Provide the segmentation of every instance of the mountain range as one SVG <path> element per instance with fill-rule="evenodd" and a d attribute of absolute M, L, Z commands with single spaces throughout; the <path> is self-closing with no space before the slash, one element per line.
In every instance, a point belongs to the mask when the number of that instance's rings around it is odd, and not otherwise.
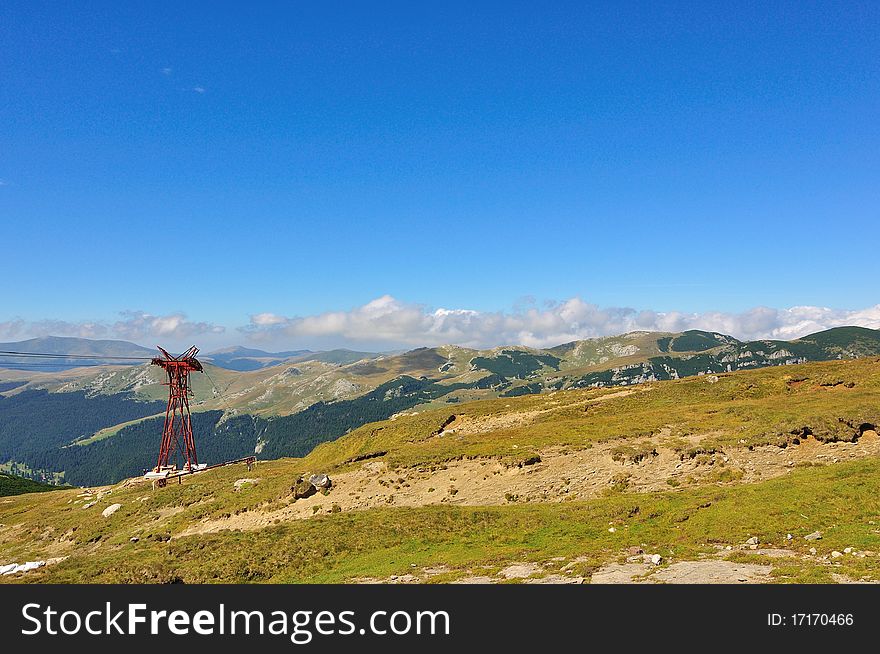
<path fill-rule="evenodd" d="M 42 371 L 62 371 L 78 367 L 108 364 L 107 360 L 99 357 L 133 357 L 130 362 L 120 361 L 120 363 L 136 364 L 138 360 L 158 356 L 158 350 L 146 348 L 130 342 L 118 340 L 95 340 L 82 338 L 47 336 L 20 341 L 0 343 L 0 369 L 8 369 Z M 76 355 L 76 358 L 40 359 L 23 356 L 17 356 L 7 352 L 36 353 L 58 355 Z"/>
<path fill-rule="evenodd" d="M 111 362 L 101 357 L 119 357 L 118 365 L 139 365 L 145 360 L 159 355 L 158 350 L 144 347 L 127 341 L 117 340 L 95 340 L 83 338 L 47 336 L 14 342 L 0 343 L 0 369 L 28 370 L 37 372 L 69 370 L 82 367 L 104 365 Z M 239 346 L 233 346 L 212 351 L 201 355 L 200 359 L 225 369 L 245 372 L 296 361 L 319 360 L 331 363 L 349 363 L 378 355 L 372 353 L 340 349 L 317 352 L 305 349 L 277 352 L 271 352 Z M 75 355 L 61 359 L 43 359 L 25 356 L 17 356 L 8 352 Z M 127 362 L 123 357 L 132 357 Z"/>
<path fill-rule="evenodd" d="M 773 340 L 741 341 L 725 334 L 694 330 L 678 333 L 634 332 L 618 336 L 581 340 L 546 349 L 513 346 L 479 350 L 450 345 L 392 354 L 376 354 L 338 350 L 327 352 L 292 351 L 271 353 L 247 348 L 229 348 L 201 356 L 206 373 L 192 375 L 194 424 L 205 457 L 213 461 L 256 453 L 263 458 L 306 455 L 318 443 L 332 440 L 368 422 L 390 418 L 395 414 L 477 400 L 593 387 L 628 386 L 699 375 L 721 375 L 742 370 L 809 362 L 880 356 L 880 331 L 856 327 L 840 327 L 789 341 Z M 134 365 L 96 365 L 61 370 L 0 368 L 0 463 L 7 470 L 37 479 L 86 484 L 114 481 L 148 468 L 161 428 L 166 393 L 161 370 L 145 361 Z M 47 338 L 1 345 L 1 350 L 75 353 L 86 357 L 152 355 L 152 351 L 126 342 Z"/>

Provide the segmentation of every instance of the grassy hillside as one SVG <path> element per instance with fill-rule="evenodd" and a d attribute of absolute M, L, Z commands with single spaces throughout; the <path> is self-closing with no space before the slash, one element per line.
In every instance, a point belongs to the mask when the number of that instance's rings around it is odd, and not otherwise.
<path fill-rule="evenodd" d="M 808 428 L 820 440 L 849 439 L 864 423 L 880 424 L 880 359 L 812 364 L 697 377 L 673 382 L 655 382 L 624 390 L 610 388 L 566 391 L 515 398 L 500 398 L 440 409 L 425 410 L 403 419 L 364 426 L 336 442 L 321 445 L 305 460 L 329 467 L 382 450 L 389 453 L 384 457 L 394 465 L 418 465 L 467 457 L 490 456 L 520 460 L 549 445 L 585 449 L 603 441 L 657 437 L 673 441 L 703 434 L 714 446 L 784 444 Z M 461 431 L 443 439 L 432 435 L 451 415 L 498 424 L 492 431 Z"/>
<path fill-rule="evenodd" d="M 475 578 L 505 581 L 513 564 L 533 578 L 589 579 L 616 566 L 640 566 L 644 576 L 674 574 L 683 565 L 711 564 L 761 572 L 763 581 L 880 580 L 880 438 L 876 437 L 880 360 L 869 359 L 809 364 L 645 384 L 633 389 L 586 389 L 465 403 L 449 408 L 415 409 L 357 429 L 302 458 L 260 462 L 253 472 L 238 465 L 200 474 L 160 490 L 129 482 L 88 492 L 63 490 L 39 501 L 25 495 L 0 504 L 0 548 L 8 562 L 66 555 L 64 561 L 6 581 L 291 582 L 413 579 L 430 583 Z M 300 473 L 328 471 L 335 483 L 327 494 L 294 500 L 291 488 Z M 633 547 L 663 557 L 659 566 L 627 562 Z M 122 506 L 107 519 L 100 512 L 116 502 Z M 821 540 L 804 539 L 819 530 Z M 761 545 L 745 545 L 751 536 Z"/>
<path fill-rule="evenodd" d="M 253 428 L 217 432 L 207 423 L 198 440 L 209 438 L 208 449 L 215 455 L 225 452 L 234 458 L 255 452 L 262 457 L 302 456 L 317 445 L 402 411 L 435 409 L 441 414 L 474 400 L 522 397 L 574 389 L 641 388 L 656 382 L 703 375 L 711 377 L 736 371 L 880 355 L 880 331 L 844 326 L 792 341 L 743 342 L 722 334 L 697 330 L 668 334 L 644 332 L 573 342 L 546 351 L 510 346 L 481 351 L 453 346 L 422 348 L 398 354 L 376 355 L 344 351 L 321 353 L 270 353 L 234 348 L 231 356 L 251 356 L 261 366 L 251 371 L 235 371 L 205 364 L 205 374 L 193 374 L 193 410 L 199 413 L 223 412 L 225 419 L 252 416 Z M 56 375 L 5 376 L 0 384 L 0 458 L 32 469 L 35 475 L 57 475 L 63 472 L 75 483 L 110 483 L 152 464 L 146 450 L 155 447 L 155 438 L 146 430 L 159 428 L 145 417 L 155 415 L 166 393 L 161 370 L 152 365 L 88 369 L 78 375 L 69 370 Z M 45 410 L 36 407 L 36 428 L 28 422 L 24 431 L 15 406 L 45 391 Z M 127 398 L 142 400 L 137 409 L 108 422 L 109 412 L 96 406 Z M 71 403 L 86 410 L 81 420 L 71 422 L 66 412 L 58 413 L 53 406 Z M 261 354 L 293 357 L 276 366 L 260 359 Z M 115 452 L 113 471 L 100 460 L 110 446 Z M 76 450 L 67 446 L 76 441 Z"/>

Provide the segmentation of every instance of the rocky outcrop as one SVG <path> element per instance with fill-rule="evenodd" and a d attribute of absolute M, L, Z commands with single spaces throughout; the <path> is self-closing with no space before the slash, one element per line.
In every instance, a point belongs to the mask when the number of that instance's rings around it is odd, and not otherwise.
<path fill-rule="evenodd" d="M 295 500 L 311 497 L 318 492 L 322 492 L 326 494 L 332 486 L 332 481 L 329 476 L 323 473 L 313 474 L 309 476 L 301 475 L 290 489 Z"/>

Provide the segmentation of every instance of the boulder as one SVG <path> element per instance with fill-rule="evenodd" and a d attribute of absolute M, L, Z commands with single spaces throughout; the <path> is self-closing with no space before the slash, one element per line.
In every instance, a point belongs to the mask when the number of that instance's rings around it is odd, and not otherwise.
<path fill-rule="evenodd" d="M 656 554 L 652 554 L 649 558 L 650 562 L 654 565 L 659 565 L 662 563 L 663 559 L 662 555 Z"/>
<path fill-rule="evenodd" d="M 122 504 L 116 503 L 105 508 L 102 512 L 102 516 L 106 518 L 113 514 L 121 508 Z"/>
<path fill-rule="evenodd" d="M 804 536 L 805 540 L 811 541 L 814 540 L 818 540 L 822 538 L 822 534 L 820 531 L 816 531 Z"/>
<path fill-rule="evenodd" d="M 748 545 L 758 545 L 759 541 L 759 539 L 758 538 L 753 536 L 748 539 L 745 544 Z"/>
<path fill-rule="evenodd" d="M 308 481 L 317 489 L 328 489 L 332 486 L 332 482 L 328 475 L 321 473 L 323 474 L 315 474 L 310 476 Z"/>
<path fill-rule="evenodd" d="M 317 488 L 309 481 L 300 476 L 291 488 L 294 499 L 298 499 L 307 498 L 313 495 L 317 492 Z"/>

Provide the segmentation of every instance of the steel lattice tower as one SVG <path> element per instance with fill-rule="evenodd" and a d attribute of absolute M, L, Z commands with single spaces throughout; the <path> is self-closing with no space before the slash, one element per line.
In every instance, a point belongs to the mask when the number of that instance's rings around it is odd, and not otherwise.
<path fill-rule="evenodd" d="M 171 459 L 178 450 L 185 461 L 183 470 L 195 470 L 198 463 L 189 404 L 189 398 L 192 394 L 189 376 L 190 372 L 203 370 L 202 365 L 195 357 L 199 350 L 194 345 L 178 357 L 174 357 L 161 347 L 158 348 L 165 358 L 152 358 L 152 364 L 162 367 L 167 372 L 169 391 L 169 395 L 160 449 L 155 471 L 160 472 L 172 465 Z"/>

